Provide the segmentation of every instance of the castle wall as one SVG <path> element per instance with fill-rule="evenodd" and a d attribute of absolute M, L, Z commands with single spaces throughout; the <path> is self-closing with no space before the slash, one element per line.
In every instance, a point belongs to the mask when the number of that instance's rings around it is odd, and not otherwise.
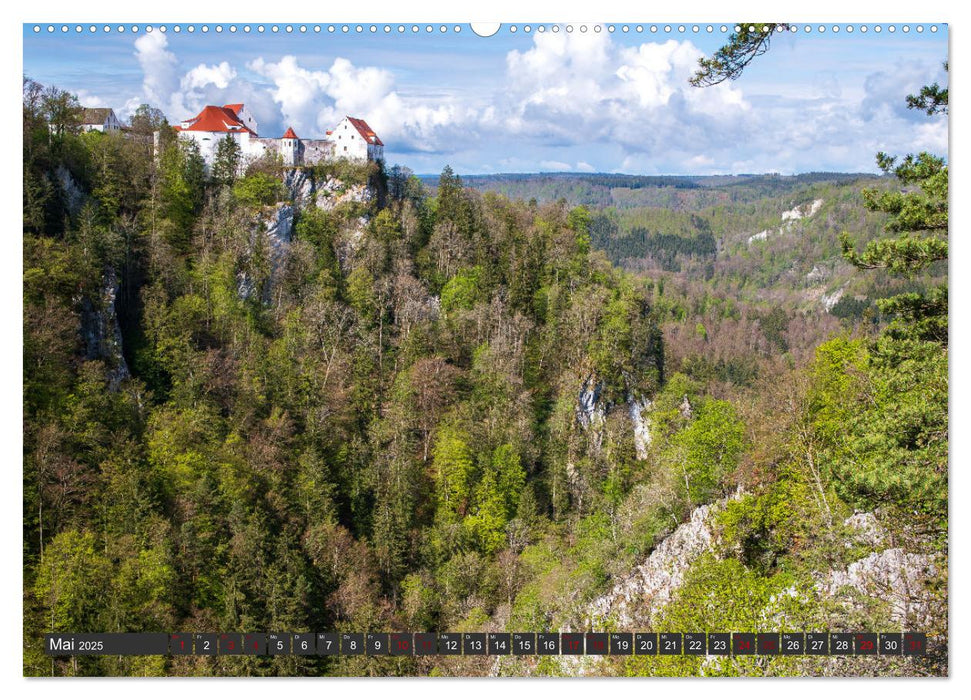
<path fill-rule="evenodd" d="M 300 143 L 302 148 L 302 160 L 304 165 L 313 165 L 333 158 L 334 152 L 334 145 L 331 141 L 320 139 L 322 140 L 301 139 Z"/>
<path fill-rule="evenodd" d="M 266 138 L 255 137 L 250 139 L 250 150 L 243 155 L 250 159 L 255 160 L 268 153 L 280 153 L 280 139 Z"/>
<path fill-rule="evenodd" d="M 267 153 L 273 153 L 280 154 L 287 165 L 313 165 L 333 158 L 334 144 L 327 140 L 305 139 L 298 139 L 293 155 L 287 145 L 287 140 L 279 138 L 250 138 L 250 151 L 246 155 L 254 160 Z"/>

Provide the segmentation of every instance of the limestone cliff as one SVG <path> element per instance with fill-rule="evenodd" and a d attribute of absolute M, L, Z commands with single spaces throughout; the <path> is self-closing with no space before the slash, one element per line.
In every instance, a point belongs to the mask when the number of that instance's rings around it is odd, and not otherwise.
<path fill-rule="evenodd" d="M 362 213 L 350 220 L 340 242 L 342 246 L 352 248 L 345 253 L 350 254 L 359 242 L 369 222 L 368 206 L 377 196 L 375 188 L 366 183 L 346 183 L 332 176 L 320 176 L 311 168 L 295 168 L 286 171 L 283 177 L 286 199 L 272 206 L 263 208 L 253 220 L 253 232 L 255 236 L 263 236 L 268 246 L 270 277 L 268 284 L 264 288 L 263 301 L 269 301 L 276 275 L 279 270 L 293 240 L 295 223 L 301 212 L 314 208 L 332 212 L 345 205 L 360 205 Z M 237 276 L 237 291 L 241 299 L 249 298 L 255 292 L 255 285 L 250 275 L 242 270 Z M 263 242 L 254 238 L 250 247 L 255 249 Z"/>
<path fill-rule="evenodd" d="M 105 363 L 109 387 L 112 391 L 117 390 L 123 380 L 129 376 L 129 370 L 123 354 L 122 336 L 116 306 L 119 284 L 115 270 L 109 267 L 104 273 L 99 296 L 93 299 L 85 297 L 81 301 L 81 332 L 83 343 L 85 360 L 100 360 Z"/>

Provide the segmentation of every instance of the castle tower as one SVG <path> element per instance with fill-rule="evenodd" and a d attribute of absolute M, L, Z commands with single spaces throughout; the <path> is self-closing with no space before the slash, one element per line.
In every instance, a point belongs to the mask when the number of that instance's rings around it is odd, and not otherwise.
<path fill-rule="evenodd" d="M 285 164 L 291 166 L 295 166 L 300 164 L 299 151 L 299 140 L 292 127 L 288 128 L 281 140 L 281 152 Z"/>

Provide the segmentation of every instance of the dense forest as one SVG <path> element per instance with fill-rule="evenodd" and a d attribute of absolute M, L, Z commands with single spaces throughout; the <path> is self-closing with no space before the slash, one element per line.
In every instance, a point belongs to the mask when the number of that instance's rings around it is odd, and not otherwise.
<path fill-rule="evenodd" d="M 941 675 L 947 673 L 947 373 L 946 260 L 947 168 L 927 154 L 883 163 L 888 175 L 864 191 L 856 177 L 803 181 L 799 201 L 750 177 L 736 200 L 688 179 L 673 185 L 628 177 L 593 185 L 705 195 L 693 208 L 513 197 L 471 188 L 447 167 L 431 188 L 404 168 L 339 161 L 296 171 L 268 158 L 241 168 L 229 142 L 209 170 L 191 144 L 173 138 L 160 111 L 143 105 L 123 133 L 79 132 L 77 99 L 64 91 L 24 80 L 24 433 L 24 674 L 29 675 L 617 675 Z M 633 630 L 666 631 L 925 631 L 931 639 L 927 657 L 619 657 L 574 661 L 562 657 L 47 657 L 40 642 L 47 631 L 462 631 Z M 811 305 L 782 271 L 802 255 L 801 265 L 839 257 L 841 281 L 859 285 L 861 310 Z M 804 237 L 746 238 L 819 197 L 860 223 L 842 230 L 836 220 Z M 777 240 L 789 240 L 774 271 L 764 264 Z M 878 300 L 866 291 L 900 277 Z M 648 574 L 662 564 L 670 568 L 660 583 Z"/>

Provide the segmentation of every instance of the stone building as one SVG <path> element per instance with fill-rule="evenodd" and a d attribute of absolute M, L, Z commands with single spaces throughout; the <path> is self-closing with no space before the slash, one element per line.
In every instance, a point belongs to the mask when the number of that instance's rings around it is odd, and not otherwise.
<path fill-rule="evenodd" d="M 179 137 L 196 143 L 207 166 L 211 166 L 215 158 L 219 142 L 228 137 L 237 142 L 244 164 L 269 153 L 279 154 L 287 166 L 312 165 L 324 161 L 342 158 L 363 161 L 382 160 L 384 144 L 364 120 L 345 116 L 323 139 L 300 138 L 291 127 L 280 138 L 260 137 L 256 120 L 243 104 L 229 104 L 222 106 L 207 105 L 194 117 L 184 120 L 174 128 Z"/>

